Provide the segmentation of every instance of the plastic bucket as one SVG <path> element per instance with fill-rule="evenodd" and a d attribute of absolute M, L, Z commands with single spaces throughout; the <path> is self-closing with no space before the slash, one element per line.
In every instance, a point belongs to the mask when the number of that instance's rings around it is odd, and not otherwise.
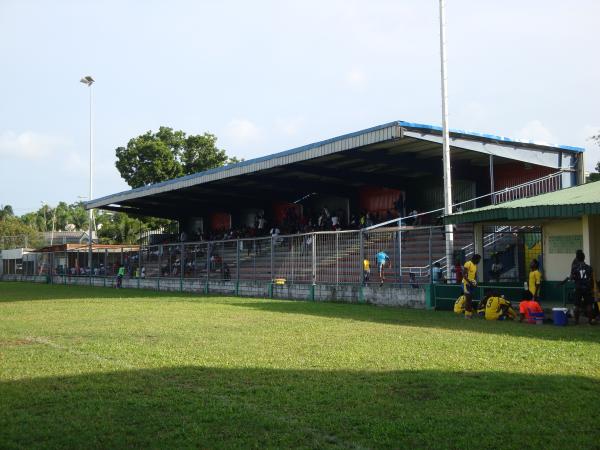
<path fill-rule="evenodd" d="M 568 309 L 566 308 L 553 308 L 552 311 L 553 315 L 553 319 L 554 325 L 560 326 L 564 326 L 567 325 L 567 315 Z"/>
<path fill-rule="evenodd" d="M 543 325 L 544 317 L 544 313 L 542 312 L 538 313 L 532 313 L 531 317 L 532 321 L 531 323 L 533 323 L 539 325 Z"/>

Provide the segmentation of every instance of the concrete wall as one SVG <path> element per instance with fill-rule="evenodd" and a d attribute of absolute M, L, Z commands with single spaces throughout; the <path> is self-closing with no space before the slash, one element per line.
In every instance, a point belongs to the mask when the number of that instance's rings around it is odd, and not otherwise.
<path fill-rule="evenodd" d="M 136 288 L 176 292 L 180 291 L 201 294 L 218 294 L 234 296 L 320 301 L 328 301 L 352 303 L 366 303 L 385 306 L 397 306 L 423 309 L 427 307 L 428 290 L 424 288 L 400 288 L 389 285 L 385 286 L 363 286 L 350 284 L 342 285 L 318 285 L 300 284 L 272 285 L 267 282 L 241 281 L 237 283 L 233 281 L 208 281 L 197 279 L 123 279 L 123 288 L 132 289 Z M 53 284 L 64 284 L 115 288 L 115 278 L 90 277 L 73 277 L 53 276 Z M 4 275 L 2 281 L 24 281 L 46 283 L 46 276 L 34 276 Z"/>
<path fill-rule="evenodd" d="M 582 236 L 582 220 L 557 220 L 542 224 L 543 234 L 543 267 L 545 280 L 552 281 L 564 280 L 570 273 L 571 264 L 575 256 L 575 249 L 571 249 L 562 253 L 555 253 L 550 245 L 551 236 Z"/>

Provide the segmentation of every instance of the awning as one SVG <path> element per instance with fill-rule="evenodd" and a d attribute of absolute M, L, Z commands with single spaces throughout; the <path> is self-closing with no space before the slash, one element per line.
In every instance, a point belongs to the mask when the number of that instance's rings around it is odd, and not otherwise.
<path fill-rule="evenodd" d="M 576 218 L 586 215 L 600 215 L 600 181 L 599 181 L 536 196 L 512 201 L 496 205 L 479 208 L 460 213 L 455 213 L 444 218 L 445 224 L 456 224 L 486 222 L 499 222 L 554 218 Z"/>

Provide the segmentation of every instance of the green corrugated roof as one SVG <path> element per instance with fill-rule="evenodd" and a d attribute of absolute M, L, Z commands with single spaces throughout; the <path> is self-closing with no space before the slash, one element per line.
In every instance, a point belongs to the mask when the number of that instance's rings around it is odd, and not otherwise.
<path fill-rule="evenodd" d="M 584 215 L 600 215 L 600 181 L 586 184 L 532 197 L 512 201 L 496 205 L 484 207 L 448 216 L 444 219 L 446 224 L 454 224 L 495 221 L 512 221 L 532 219 L 580 217 Z"/>

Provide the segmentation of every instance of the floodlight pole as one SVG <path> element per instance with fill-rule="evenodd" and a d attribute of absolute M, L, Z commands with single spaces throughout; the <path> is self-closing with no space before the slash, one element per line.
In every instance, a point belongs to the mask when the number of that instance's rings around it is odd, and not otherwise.
<path fill-rule="evenodd" d="M 442 119 L 443 131 L 442 129 L 443 143 L 444 203 L 444 214 L 447 216 L 452 214 L 452 187 L 450 157 L 450 146 L 448 118 L 447 74 L 446 61 L 445 26 L 445 0 L 439 0 L 440 20 L 440 48 L 441 70 L 442 110 Z M 446 255 L 446 272 L 449 277 L 450 271 L 453 262 L 453 252 L 454 248 L 453 229 L 452 225 L 445 225 Z"/>
<path fill-rule="evenodd" d="M 89 90 L 89 200 L 91 203 L 93 196 L 93 105 L 92 86 L 95 81 L 91 76 L 85 76 L 79 81 L 88 86 Z M 93 235 L 93 209 L 89 208 L 89 221 L 88 240 L 89 244 L 88 249 L 88 262 L 90 273 L 90 282 L 92 275 Z"/>

